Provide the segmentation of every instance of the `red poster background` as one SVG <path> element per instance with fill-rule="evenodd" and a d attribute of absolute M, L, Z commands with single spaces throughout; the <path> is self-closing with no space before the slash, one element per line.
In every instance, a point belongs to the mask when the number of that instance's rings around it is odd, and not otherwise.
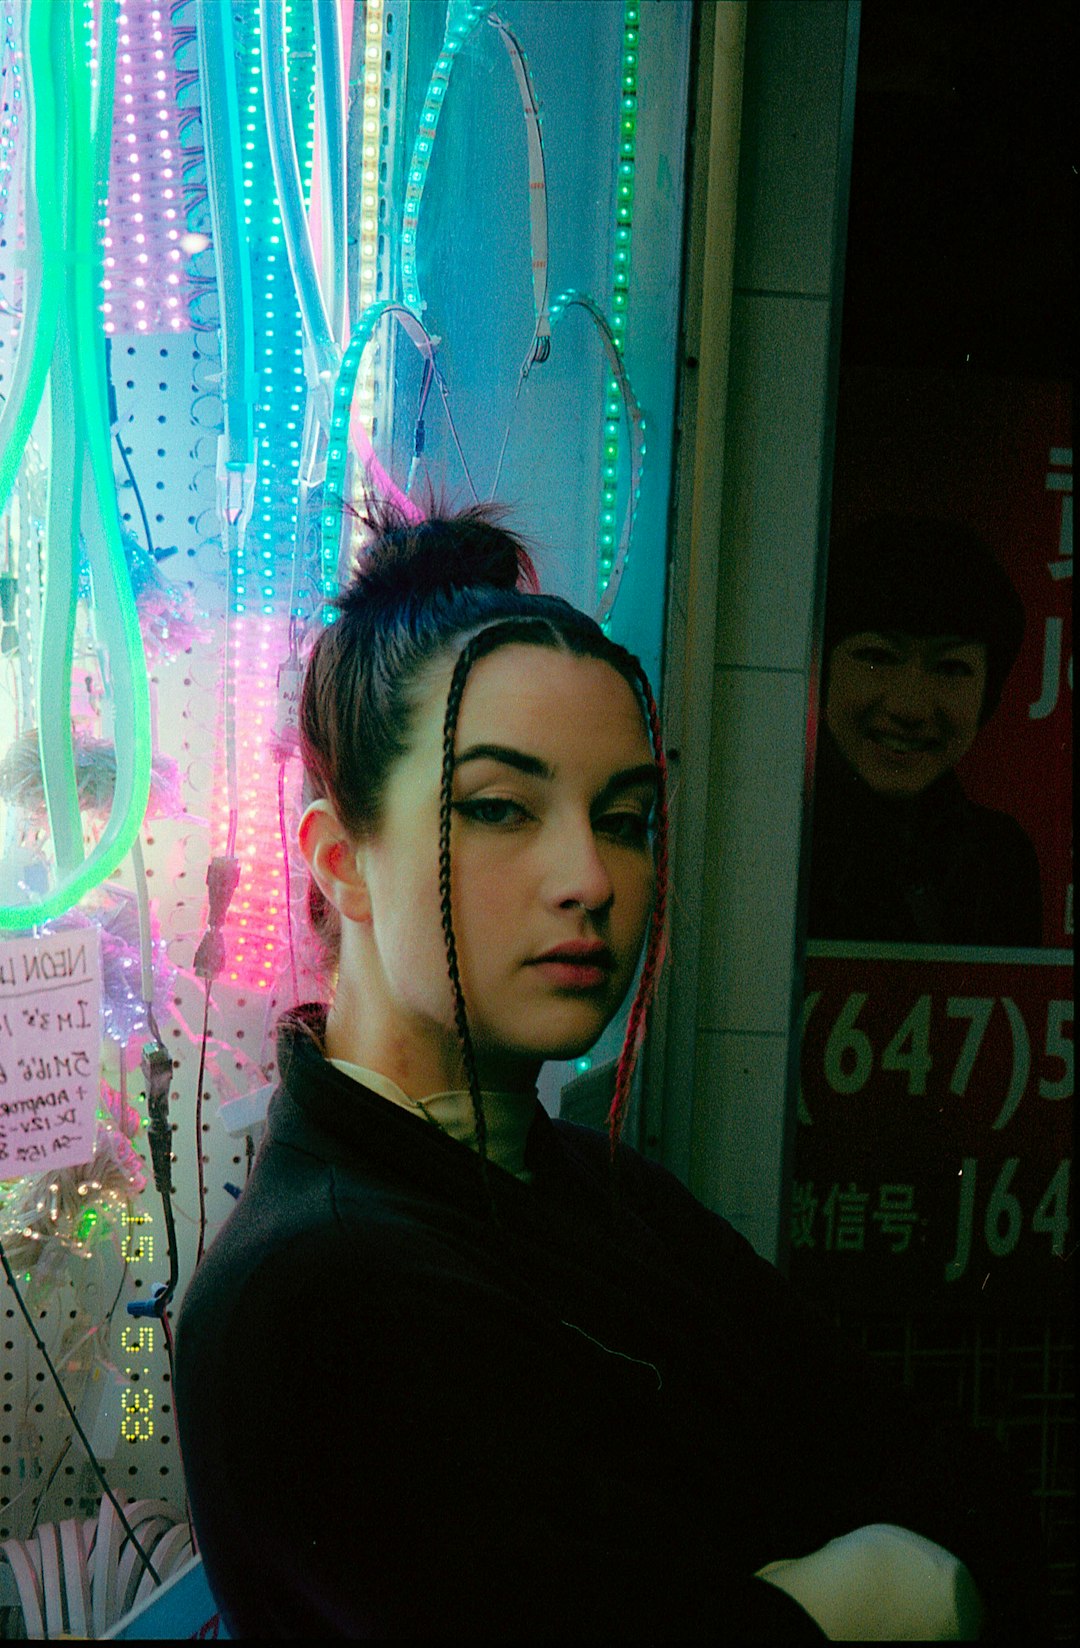
<path fill-rule="evenodd" d="M 981 531 L 1014 581 L 1028 615 L 1024 643 L 1000 703 L 957 772 L 971 799 L 1015 816 L 1037 847 L 1043 887 L 1044 951 L 1022 952 L 811 943 L 807 962 L 791 1238 L 791 1276 L 835 1307 L 865 1311 L 988 1307 L 1017 1312 L 1073 1306 L 1074 1240 L 1070 1188 L 1073 1112 L 1071 654 L 1072 493 L 1071 392 L 1065 385 L 946 373 L 865 371 L 846 372 L 840 385 L 832 526 L 834 536 L 881 512 L 949 516 Z"/>
<path fill-rule="evenodd" d="M 1072 966 L 1051 960 L 1024 966 L 950 957 L 839 955 L 842 944 L 812 944 L 806 967 L 798 1141 L 791 1237 L 791 1272 L 799 1284 L 846 1308 L 1024 1307 L 1066 1304 L 1072 1296 L 1074 1278 L 1071 1194 L 1073 1051 Z"/>

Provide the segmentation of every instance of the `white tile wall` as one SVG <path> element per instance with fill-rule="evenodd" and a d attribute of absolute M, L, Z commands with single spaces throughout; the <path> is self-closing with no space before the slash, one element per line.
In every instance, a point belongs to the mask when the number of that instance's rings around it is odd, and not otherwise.
<path fill-rule="evenodd" d="M 788 1043 L 785 1035 L 706 1032 L 699 1034 L 695 1073 L 695 1148 L 691 1160 L 690 1189 L 708 1205 L 715 1206 L 764 1257 L 773 1258 L 777 1250 L 781 1212 L 781 1182 L 778 1166 L 783 1154 L 783 1114 L 773 1096 L 784 1088 Z"/>
<path fill-rule="evenodd" d="M 829 372 L 839 188 L 844 177 L 842 112 L 849 15 L 846 0 L 755 0 L 748 14 L 722 520 L 717 541 L 718 595 L 708 809 L 706 821 L 690 1166 L 690 1186 L 703 1201 L 723 1212 L 766 1258 L 778 1257 L 788 1094 L 788 1034 L 796 969 L 795 942 L 806 728 L 820 525 L 831 460 Z"/>
<path fill-rule="evenodd" d="M 837 185 L 841 168 L 836 123 L 848 27 L 848 7 L 844 0 L 752 0 L 749 6 L 741 155 L 743 177 L 754 185 L 740 191 L 735 280 L 740 289 L 828 296 L 832 283 Z"/>
<path fill-rule="evenodd" d="M 706 843 L 705 906 L 709 915 L 703 929 L 699 1001 L 699 1031 L 787 1034 L 794 943 L 795 890 L 802 811 L 802 752 L 805 740 L 805 681 L 802 673 L 771 670 L 721 669 L 716 673 L 709 816 L 715 826 Z"/>
<path fill-rule="evenodd" d="M 816 568 L 816 544 L 821 491 L 823 423 L 829 340 L 829 305 L 826 299 L 736 292 L 733 303 L 728 422 L 729 434 L 717 621 L 716 660 L 719 665 L 806 671 Z"/>

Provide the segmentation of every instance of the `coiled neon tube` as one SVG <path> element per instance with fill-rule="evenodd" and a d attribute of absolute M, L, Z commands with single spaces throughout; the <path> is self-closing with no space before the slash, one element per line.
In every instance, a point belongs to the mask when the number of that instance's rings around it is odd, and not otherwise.
<path fill-rule="evenodd" d="M 50 50 L 50 0 L 29 0 L 25 24 L 27 45 L 26 104 L 29 145 L 25 207 L 26 266 L 23 319 L 19 348 L 6 401 L 0 411 L 0 509 L 6 507 L 43 394 L 64 280 L 63 245 L 57 179 L 57 111 Z"/>
<path fill-rule="evenodd" d="M 42 302 L 34 348 L 53 360 L 53 451 L 50 472 L 47 573 L 37 694 L 41 762 L 59 875 L 58 884 L 47 897 L 32 904 L 0 907 L 0 928 L 22 930 L 64 912 L 113 871 L 136 839 L 149 796 L 151 759 L 149 697 L 141 638 L 122 546 L 110 456 L 102 337 L 96 326 L 97 205 L 103 189 L 115 49 L 107 46 L 115 19 L 103 8 L 101 86 L 95 107 L 89 80 L 89 56 L 76 9 L 34 1 L 28 23 L 29 71 L 37 117 L 28 173 L 28 196 L 53 207 L 48 229 L 42 224 L 42 253 L 47 241 L 57 254 L 39 276 L 44 286 L 54 277 L 61 286 L 50 332 L 41 332 Z M 80 521 L 85 529 L 100 630 L 108 649 L 112 700 L 130 713 L 116 718 L 116 777 L 109 818 L 93 851 L 84 859 L 70 729 L 71 641 Z M 47 134 L 38 130 L 46 109 L 53 115 Z"/>
<path fill-rule="evenodd" d="M 373 335 L 375 327 L 384 315 L 391 315 L 403 328 L 434 371 L 434 343 L 423 325 L 409 309 L 398 303 L 383 301 L 369 306 L 360 317 L 343 357 L 335 386 L 325 480 L 325 497 L 328 507 L 324 507 L 320 533 L 322 591 L 324 598 L 323 621 L 329 624 L 335 615 L 327 603 L 336 591 L 340 541 L 341 515 L 331 503 L 343 498 L 350 417 L 357 376 L 362 355 Z M 422 511 L 394 486 L 379 466 L 379 479 L 386 485 L 408 517 L 413 520 L 422 519 Z M 367 460 L 370 471 L 377 462 L 368 442 Z M 353 437 L 359 432 L 354 424 Z"/>
<path fill-rule="evenodd" d="M 450 0 L 443 43 L 430 80 L 409 165 L 401 235 L 401 271 L 404 302 L 419 317 L 427 306 L 421 296 L 417 274 L 416 246 L 419 215 L 438 125 L 456 55 L 488 11 L 482 0 Z M 548 230 L 546 174 L 540 123 L 540 109 L 523 48 L 512 30 L 495 12 L 489 12 L 486 21 L 496 29 L 509 56 L 518 88 L 527 127 L 531 253 L 535 320 L 534 334 L 521 370 L 524 377 L 532 365 L 546 361 L 550 350 L 550 321 L 548 309 Z"/>

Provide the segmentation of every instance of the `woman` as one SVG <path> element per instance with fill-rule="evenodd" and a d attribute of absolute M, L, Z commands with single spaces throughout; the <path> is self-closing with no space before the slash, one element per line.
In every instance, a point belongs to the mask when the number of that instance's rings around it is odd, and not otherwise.
<path fill-rule="evenodd" d="M 299 826 L 317 923 L 338 949 L 333 1003 L 297 1011 L 281 1030 L 279 1086 L 250 1184 L 187 1291 L 177 1339 L 178 1415 L 192 1508 L 209 1579 L 233 1635 L 472 1640 L 800 1640 L 972 1634 L 981 1612 L 1004 1629 L 1029 1625 L 1036 1540 L 974 1439 L 930 1428 L 793 1298 L 777 1273 L 668 1175 L 617 1142 L 662 945 L 666 878 L 665 768 L 655 707 L 641 665 L 566 602 L 539 594 L 525 549 L 481 510 L 415 527 L 386 518 L 308 664 L 299 729 L 311 801 Z M 610 1136 L 549 1119 L 535 1097 L 539 1067 L 591 1047 L 629 992 L 646 948 L 614 1087 Z"/>
<path fill-rule="evenodd" d="M 1020 596 L 982 538 L 963 523 L 920 517 L 883 516 L 868 520 L 837 541 L 831 550 L 826 610 L 824 720 L 815 770 L 809 934 L 818 938 L 980 946 L 1033 947 L 1042 944 L 1042 900 L 1038 859 L 1030 837 L 1012 816 L 970 801 L 954 771 L 997 706 L 1022 642 L 1025 619 Z"/>

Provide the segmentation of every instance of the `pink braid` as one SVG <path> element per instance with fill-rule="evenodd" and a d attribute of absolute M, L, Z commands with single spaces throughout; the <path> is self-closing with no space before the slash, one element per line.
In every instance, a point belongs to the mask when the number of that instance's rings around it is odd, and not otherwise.
<path fill-rule="evenodd" d="M 668 851 L 667 766 L 657 708 L 646 675 L 639 665 L 637 672 L 647 711 L 650 735 L 659 777 L 656 807 L 655 892 L 646 957 L 638 987 L 628 1018 L 625 1036 L 617 1067 L 613 1098 L 609 1112 L 609 1126 L 611 1157 L 613 1161 L 629 1101 L 634 1068 L 647 1026 L 647 1018 L 666 950 L 666 913 L 669 868 Z"/>

